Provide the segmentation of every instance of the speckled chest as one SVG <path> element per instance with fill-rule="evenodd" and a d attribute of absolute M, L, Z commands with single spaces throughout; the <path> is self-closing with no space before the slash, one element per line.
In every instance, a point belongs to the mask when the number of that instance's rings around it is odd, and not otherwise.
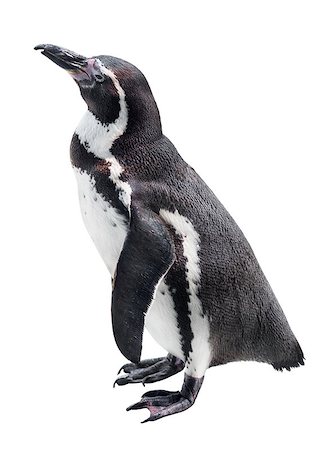
<path fill-rule="evenodd" d="M 119 209 L 119 199 L 115 198 L 115 202 L 111 201 L 107 194 L 101 193 L 96 177 L 86 171 L 79 168 L 74 168 L 77 181 L 80 205 L 82 217 L 88 232 L 112 276 L 114 276 L 117 264 L 129 227 L 129 222 L 126 216 L 123 201 Z M 125 194 L 120 188 L 119 193 L 121 197 Z"/>

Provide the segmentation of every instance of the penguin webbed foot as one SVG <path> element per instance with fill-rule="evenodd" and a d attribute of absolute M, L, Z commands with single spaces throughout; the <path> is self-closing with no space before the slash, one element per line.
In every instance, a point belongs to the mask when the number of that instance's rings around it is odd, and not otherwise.
<path fill-rule="evenodd" d="M 204 378 L 195 378 L 185 374 L 184 383 L 181 391 L 169 392 L 171 391 L 159 390 L 149 391 L 142 396 L 140 401 L 128 407 L 126 411 L 147 408 L 151 415 L 141 423 L 157 420 L 164 417 L 184 411 L 191 407 L 195 401 L 202 384 Z"/>
<path fill-rule="evenodd" d="M 165 357 L 144 360 L 137 363 L 129 363 L 122 366 L 118 373 L 119 374 L 122 370 L 124 374 L 116 379 L 114 386 L 117 384 L 121 386 L 131 383 L 151 383 L 165 379 L 183 370 L 184 366 L 184 362 L 175 356 L 169 354 Z"/>

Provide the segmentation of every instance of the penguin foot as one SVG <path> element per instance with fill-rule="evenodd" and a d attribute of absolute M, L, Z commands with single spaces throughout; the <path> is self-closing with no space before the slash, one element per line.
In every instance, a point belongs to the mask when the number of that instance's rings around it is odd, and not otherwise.
<path fill-rule="evenodd" d="M 166 357 L 144 360 L 136 364 L 132 363 L 126 364 L 119 370 L 118 375 L 122 370 L 124 374 L 116 379 L 114 386 L 117 384 L 121 386 L 131 383 L 151 383 L 165 379 L 183 370 L 184 366 L 184 362 L 180 359 L 170 354 Z"/>
<path fill-rule="evenodd" d="M 139 402 L 132 405 L 127 408 L 127 411 L 146 408 L 150 411 L 150 416 L 141 423 L 144 423 L 150 421 L 154 421 L 167 416 L 181 412 L 191 407 L 195 401 L 202 384 L 204 377 L 200 378 L 191 377 L 185 374 L 183 387 L 181 391 L 172 392 L 163 390 L 158 390 L 150 391 L 144 394 Z"/>

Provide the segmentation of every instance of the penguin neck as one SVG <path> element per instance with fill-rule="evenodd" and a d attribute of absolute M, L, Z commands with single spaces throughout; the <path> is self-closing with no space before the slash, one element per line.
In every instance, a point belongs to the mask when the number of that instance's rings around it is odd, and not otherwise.
<path fill-rule="evenodd" d="M 154 99 L 147 98 L 143 99 L 138 97 L 137 103 L 132 101 L 128 103 L 125 98 L 125 93 L 121 89 L 119 101 L 120 107 L 118 116 L 113 122 L 105 123 L 93 112 L 88 110 L 83 117 L 76 129 L 76 133 L 87 151 L 93 154 L 100 159 L 109 159 L 116 155 L 121 157 L 128 152 L 133 152 L 139 147 L 143 147 L 158 139 L 162 136 L 162 131 L 160 117 L 158 109 Z"/>
<path fill-rule="evenodd" d="M 159 111 L 154 98 L 145 92 L 143 98 L 138 95 L 137 101 L 127 98 L 128 120 L 126 130 L 114 143 L 111 150 L 112 154 L 119 156 L 120 154 L 122 156 L 127 153 L 131 153 L 140 147 L 144 147 L 159 139 L 162 135 L 162 129 Z"/>

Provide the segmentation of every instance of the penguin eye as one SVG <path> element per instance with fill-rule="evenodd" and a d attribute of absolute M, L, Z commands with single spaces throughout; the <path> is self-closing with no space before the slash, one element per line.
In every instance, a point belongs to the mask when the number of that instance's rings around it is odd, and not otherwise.
<path fill-rule="evenodd" d="M 103 82 L 104 80 L 104 76 L 101 74 L 95 74 L 95 78 L 97 82 Z"/>

